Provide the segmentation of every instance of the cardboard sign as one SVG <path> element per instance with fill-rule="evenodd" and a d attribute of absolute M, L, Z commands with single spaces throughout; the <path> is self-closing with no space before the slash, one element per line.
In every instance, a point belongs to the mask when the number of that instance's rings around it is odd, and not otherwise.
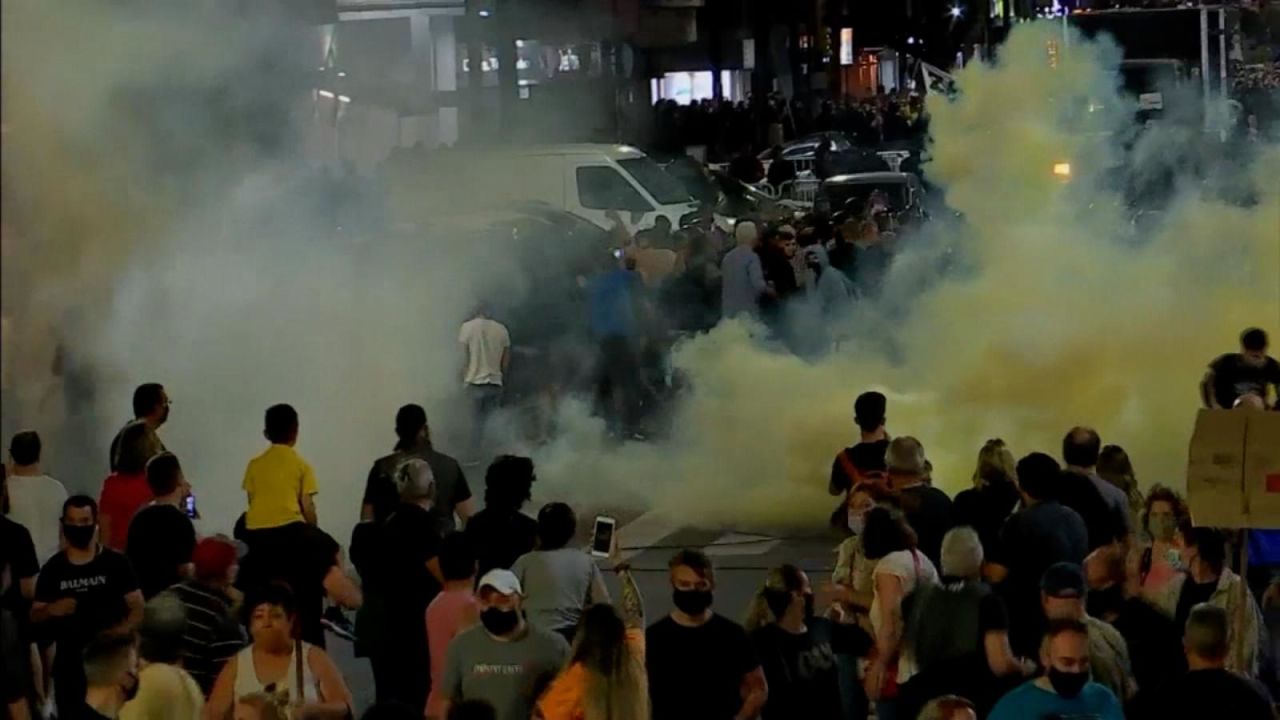
<path fill-rule="evenodd" d="M 1280 529 L 1280 413 L 1248 410 L 1200 410 L 1188 452 L 1187 495 L 1193 518 L 1197 525 L 1231 528 Z"/>

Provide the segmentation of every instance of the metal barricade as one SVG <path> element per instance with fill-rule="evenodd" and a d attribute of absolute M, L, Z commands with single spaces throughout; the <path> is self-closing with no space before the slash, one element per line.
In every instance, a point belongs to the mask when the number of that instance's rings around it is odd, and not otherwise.
<path fill-rule="evenodd" d="M 778 190 L 778 198 L 801 203 L 811 204 L 815 201 L 821 181 L 815 178 L 799 178 L 783 183 Z"/>

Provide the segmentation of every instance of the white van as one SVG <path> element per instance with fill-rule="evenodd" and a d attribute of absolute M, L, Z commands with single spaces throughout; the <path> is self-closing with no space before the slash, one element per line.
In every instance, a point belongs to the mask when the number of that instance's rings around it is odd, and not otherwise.
<path fill-rule="evenodd" d="M 608 216 L 615 212 L 631 231 L 652 226 L 659 215 L 667 217 L 676 228 L 681 218 L 698 207 L 684 186 L 640 150 L 626 145 L 577 144 L 491 150 L 450 150 L 428 156 L 423 167 L 395 174 L 392 191 L 401 197 L 397 205 L 411 204 L 412 212 L 455 213 L 505 207 L 534 200 L 575 214 L 606 230 L 613 225 Z M 406 220 L 398 207 L 397 221 Z"/>

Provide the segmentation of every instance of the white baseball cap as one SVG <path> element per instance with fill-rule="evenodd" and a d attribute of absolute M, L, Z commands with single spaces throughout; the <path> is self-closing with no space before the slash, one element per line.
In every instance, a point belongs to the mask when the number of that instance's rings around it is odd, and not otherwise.
<path fill-rule="evenodd" d="M 504 595 L 522 595 L 522 588 L 519 580 L 516 575 L 509 570 L 503 569 L 492 569 L 480 579 L 477 590 L 483 590 L 486 586 Z"/>

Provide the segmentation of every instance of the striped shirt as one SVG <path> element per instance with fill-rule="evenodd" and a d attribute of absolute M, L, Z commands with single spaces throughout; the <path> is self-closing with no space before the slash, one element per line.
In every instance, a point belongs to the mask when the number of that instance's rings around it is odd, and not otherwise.
<path fill-rule="evenodd" d="M 234 656 L 247 642 L 244 631 L 231 610 L 231 601 L 220 591 L 192 580 L 187 580 L 168 589 L 181 600 L 186 609 L 187 622 L 184 634 L 183 667 L 198 683 L 206 696 L 210 693 L 216 679 L 226 661 Z"/>

